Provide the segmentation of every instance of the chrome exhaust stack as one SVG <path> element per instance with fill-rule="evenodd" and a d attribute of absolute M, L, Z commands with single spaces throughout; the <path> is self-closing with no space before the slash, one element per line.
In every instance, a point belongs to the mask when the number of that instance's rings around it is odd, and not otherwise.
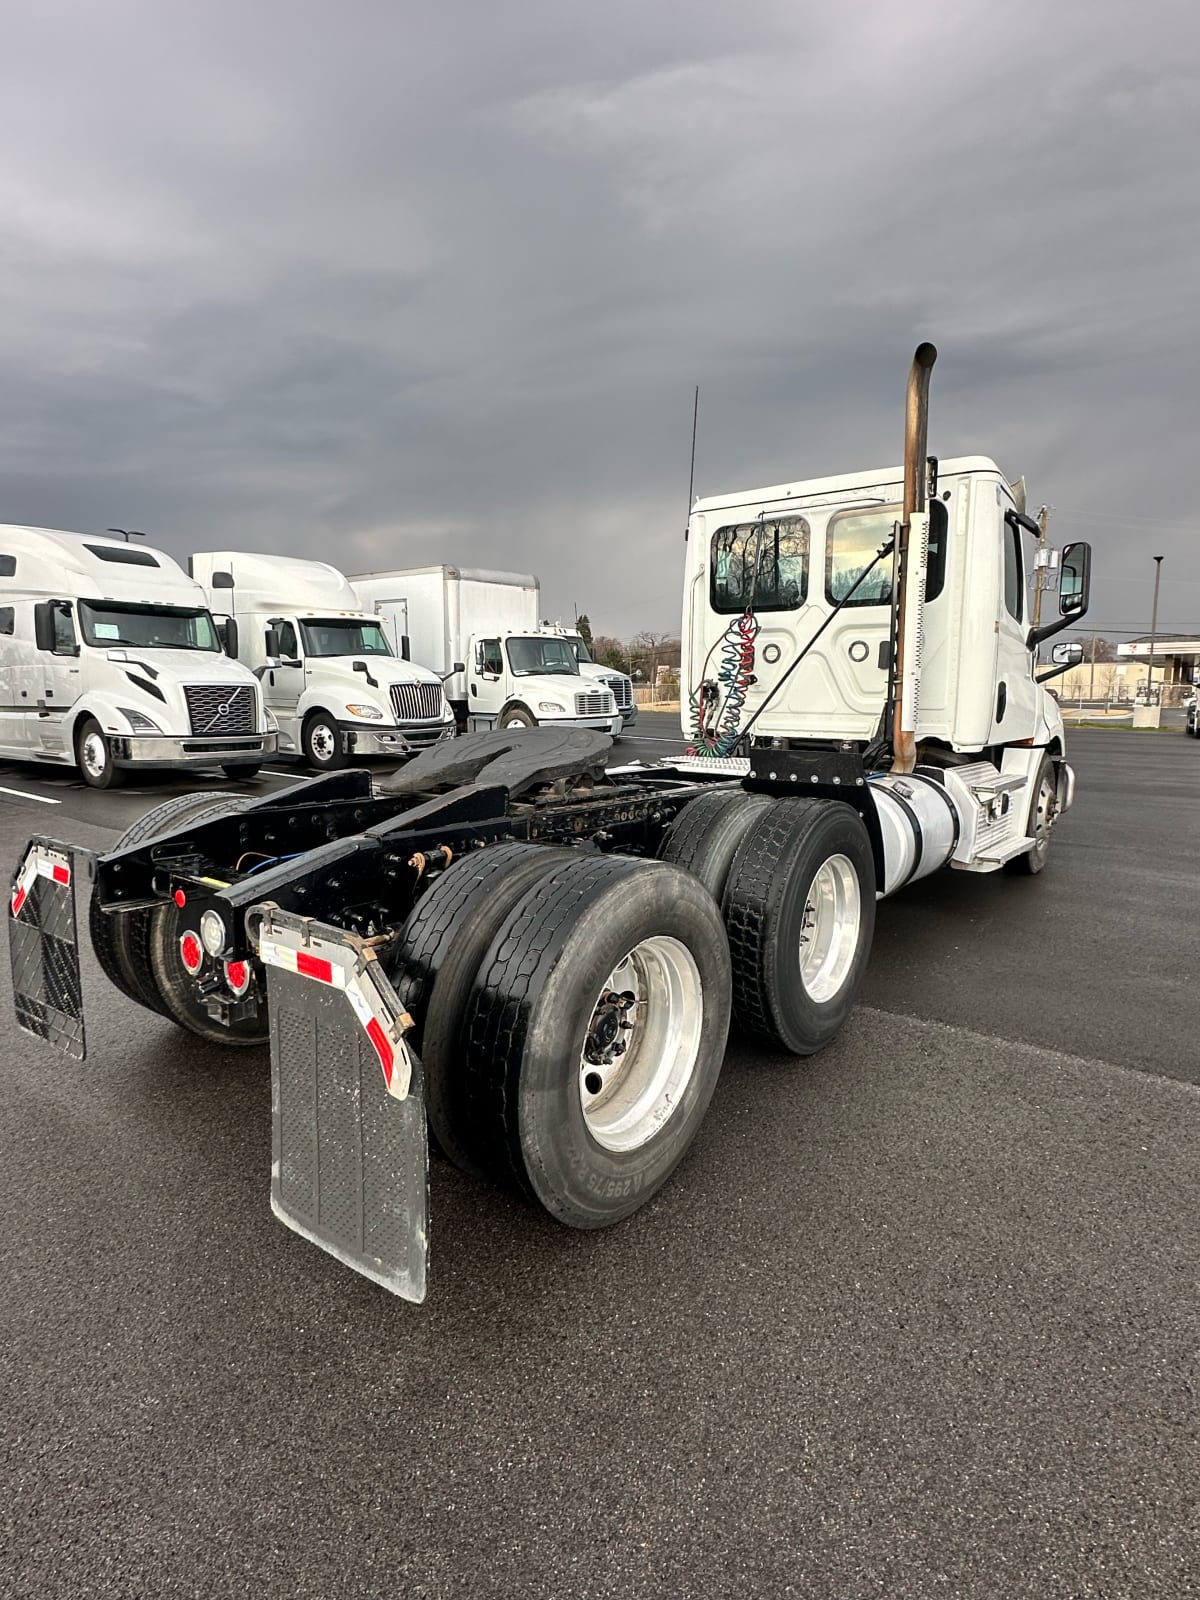
<path fill-rule="evenodd" d="M 894 586 L 896 626 L 894 672 L 895 691 L 892 736 L 893 754 L 892 773 L 905 774 L 913 772 L 916 756 L 915 724 L 919 684 L 925 551 L 927 543 L 926 489 L 929 383 L 937 353 L 933 344 L 924 341 L 915 351 L 907 384 L 904 457 L 903 519 L 897 533 Z M 913 545 L 914 519 L 918 519 L 919 549 Z"/>

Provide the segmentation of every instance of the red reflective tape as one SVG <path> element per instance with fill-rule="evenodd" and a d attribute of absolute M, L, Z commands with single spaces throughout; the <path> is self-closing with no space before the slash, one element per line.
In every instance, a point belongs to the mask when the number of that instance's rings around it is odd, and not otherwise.
<path fill-rule="evenodd" d="M 382 1027 L 377 1019 L 372 1018 L 366 1025 L 366 1031 L 381 1061 L 386 1085 L 390 1088 L 394 1062 L 394 1053 L 390 1042 L 387 1038 Z"/>
<path fill-rule="evenodd" d="M 12 898 L 11 906 L 11 910 L 13 917 L 18 916 L 27 897 L 27 892 L 24 887 L 19 887 L 15 892 Z"/>
<path fill-rule="evenodd" d="M 297 971 L 301 974 L 325 983 L 331 984 L 333 980 L 333 970 L 331 962 L 310 955 L 303 951 L 298 951 L 296 955 Z"/>
<path fill-rule="evenodd" d="M 68 867 L 57 864 L 53 866 L 52 875 L 55 882 L 65 885 L 69 885 L 70 881 L 70 873 Z"/>

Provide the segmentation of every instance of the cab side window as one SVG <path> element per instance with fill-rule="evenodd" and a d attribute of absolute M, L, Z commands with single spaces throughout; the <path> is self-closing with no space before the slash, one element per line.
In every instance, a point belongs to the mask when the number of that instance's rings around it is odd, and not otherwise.
<path fill-rule="evenodd" d="M 14 630 L 14 608 L 10 606 L 0 608 L 0 634 L 12 635 Z"/>
<path fill-rule="evenodd" d="M 1005 606 L 1014 619 L 1020 623 L 1023 619 L 1023 570 L 1020 528 L 1006 521 L 1003 525 L 1004 545 L 1004 576 Z"/>
<path fill-rule="evenodd" d="M 481 646 L 481 672 L 499 675 L 503 673 L 503 662 L 500 646 L 500 641 L 496 639 L 483 640 Z"/>
<path fill-rule="evenodd" d="M 65 602 L 53 602 L 52 607 L 53 633 L 53 643 L 52 650 L 54 654 L 71 655 L 78 654 L 78 644 L 70 605 Z"/>
<path fill-rule="evenodd" d="M 277 627 L 280 658 L 287 660 L 296 660 L 298 657 L 297 638 L 295 626 L 291 621 L 281 621 Z"/>

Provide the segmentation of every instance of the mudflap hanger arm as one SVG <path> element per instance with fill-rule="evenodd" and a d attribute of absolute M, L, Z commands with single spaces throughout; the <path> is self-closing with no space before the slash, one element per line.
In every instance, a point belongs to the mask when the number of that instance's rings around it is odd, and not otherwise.
<path fill-rule="evenodd" d="M 390 1292 L 415 1303 L 425 1299 L 428 1244 L 428 1146 L 421 1063 L 404 1039 L 412 1021 L 380 966 L 373 941 L 268 904 L 255 905 L 247 920 L 267 975 L 270 1028 L 272 1101 L 272 1211 L 287 1227 Z"/>

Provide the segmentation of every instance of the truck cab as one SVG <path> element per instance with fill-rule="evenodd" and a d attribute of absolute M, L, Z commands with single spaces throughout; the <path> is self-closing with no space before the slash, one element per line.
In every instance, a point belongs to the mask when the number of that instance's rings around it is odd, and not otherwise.
<path fill-rule="evenodd" d="M 314 770 L 334 770 L 364 756 L 387 756 L 403 760 L 420 749 L 456 735 L 455 721 L 437 674 L 395 654 L 378 617 L 366 609 L 346 578 L 330 564 L 293 558 L 225 551 L 198 553 L 191 557 L 191 570 L 223 618 L 226 648 L 262 681 L 264 700 L 278 723 L 280 754 L 299 756 Z"/>
<path fill-rule="evenodd" d="M 617 707 L 621 714 L 623 728 L 628 728 L 637 720 L 638 710 L 634 698 L 632 681 L 628 675 L 596 662 L 586 641 L 576 629 L 558 628 L 559 632 L 569 641 L 577 662 L 581 676 L 607 685 L 612 691 Z"/>
<path fill-rule="evenodd" d="M 221 768 L 231 777 L 252 777 L 276 746 L 276 732 L 253 674 L 225 655 L 204 593 L 164 551 L 119 540 L 48 529 L 6 526 L 0 529 L 0 756 L 75 765 L 88 786 L 108 789 L 136 767 Z"/>
<path fill-rule="evenodd" d="M 474 636 L 470 642 L 468 670 L 468 723 L 471 730 L 529 727 L 547 724 L 590 728 L 617 736 L 624 725 L 612 689 L 592 676 L 583 677 L 571 640 L 556 628 L 543 628 Z"/>
<path fill-rule="evenodd" d="M 893 633 L 894 562 L 888 548 L 901 513 L 903 468 L 895 467 L 698 499 L 690 521 L 683 619 L 684 677 L 691 693 L 683 708 L 684 732 L 696 738 L 704 730 L 704 698 L 720 695 L 728 729 L 741 729 L 753 717 L 756 738 L 834 739 L 865 746 L 876 734 L 888 694 Z M 965 754 L 1006 746 L 1062 744 L 1062 722 L 1056 699 L 1036 680 L 1027 576 L 1033 569 L 1037 528 L 1024 516 L 1023 495 L 988 457 L 969 457 L 939 462 L 930 484 L 927 536 L 920 554 L 923 620 L 919 656 L 919 735 L 929 744 Z M 804 645 L 810 646 L 783 682 Z"/>

